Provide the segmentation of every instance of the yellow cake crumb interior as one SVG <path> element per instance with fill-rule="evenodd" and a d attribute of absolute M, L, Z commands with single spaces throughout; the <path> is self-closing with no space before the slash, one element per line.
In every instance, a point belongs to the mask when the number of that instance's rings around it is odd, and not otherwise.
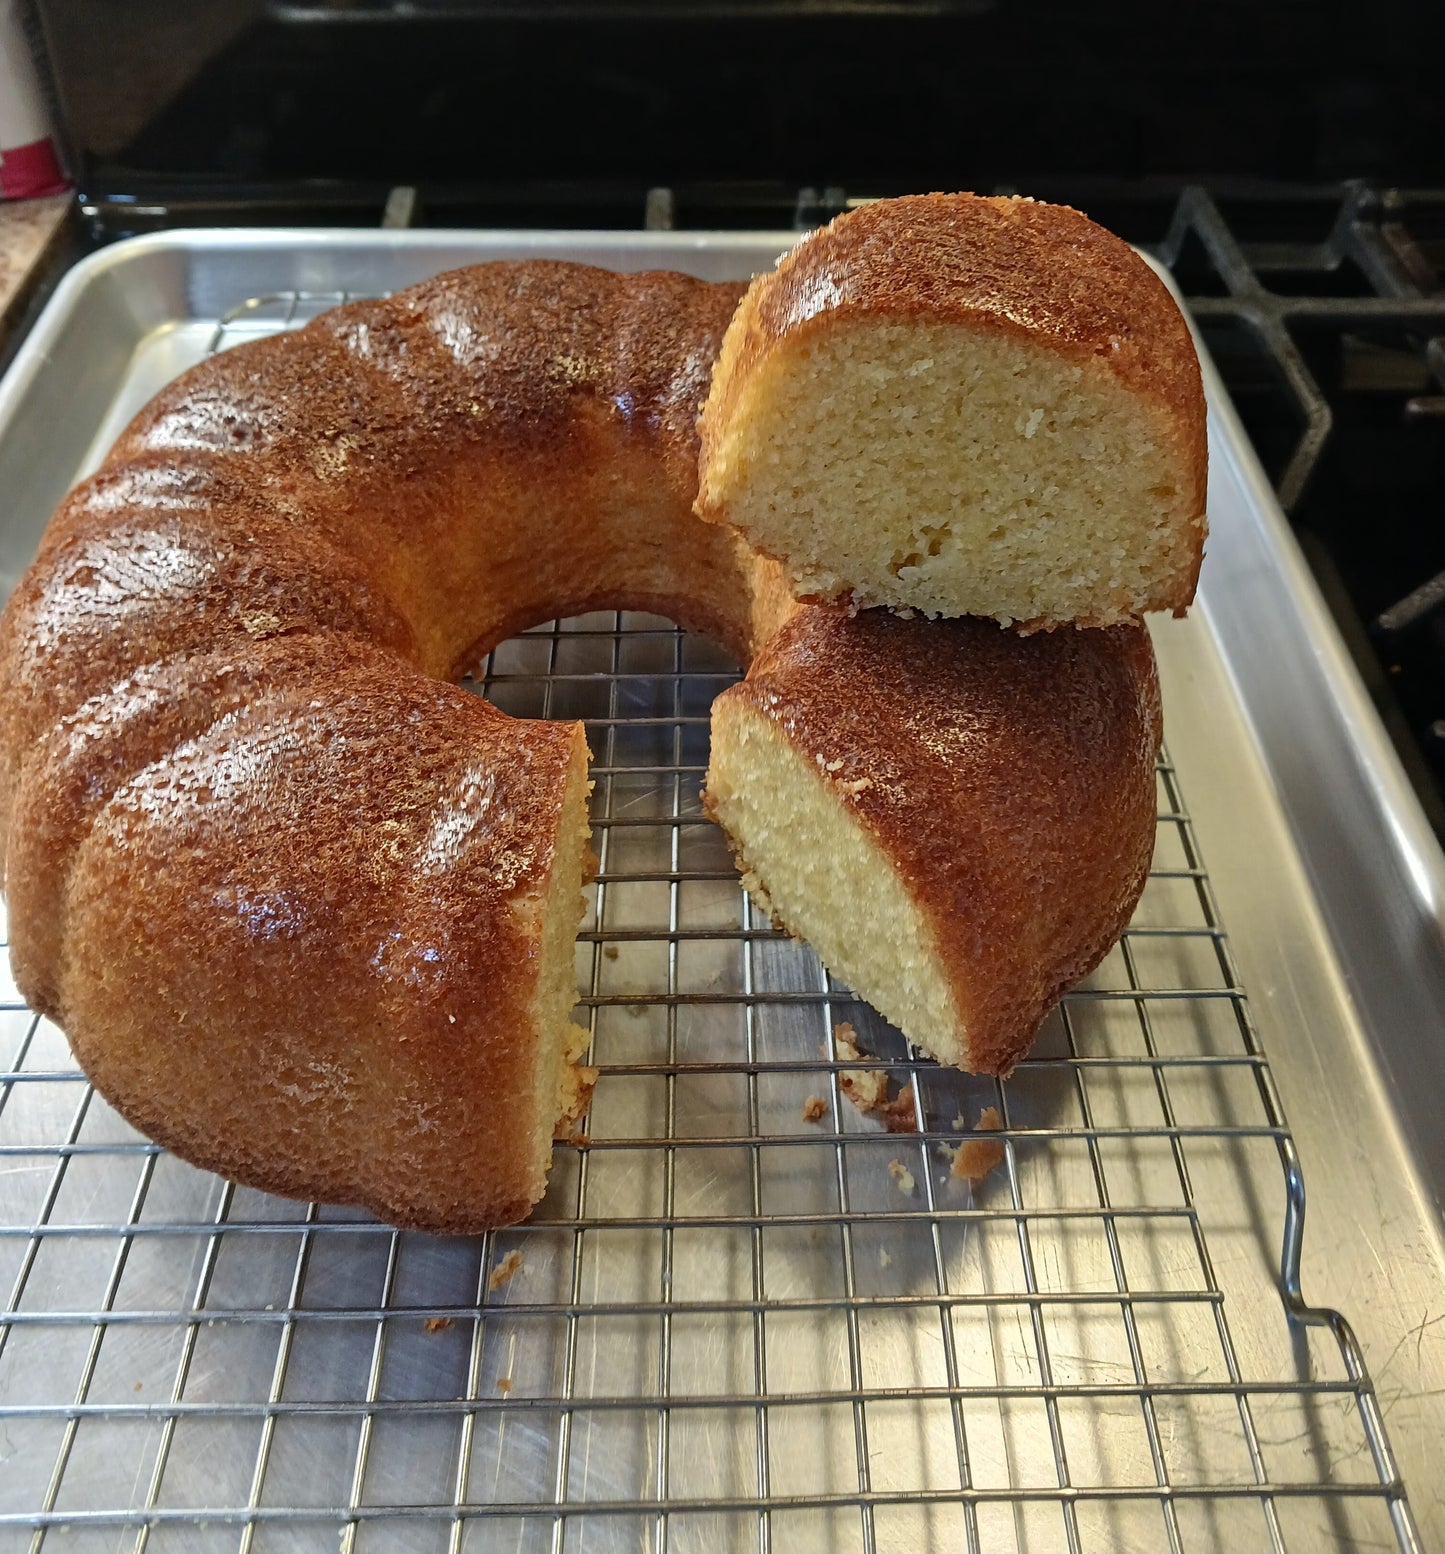
<path fill-rule="evenodd" d="M 828 782 L 768 719 L 729 698 L 715 704 L 708 808 L 725 829 L 744 862 L 743 884 L 759 905 L 814 948 L 831 973 L 852 987 L 867 987 L 872 1006 L 942 1063 L 965 1064 L 966 1041 L 952 991 L 938 972 L 932 934 L 889 858 L 851 814 Z"/>
<path fill-rule="evenodd" d="M 1012 622 L 1080 620 L 1102 625 L 1128 619 L 1168 598 L 1189 573 L 1198 535 L 1194 490 L 1166 418 L 1103 366 L 1070 359 L 999 332 L 929 324 L 868 322 L 833 328 L 774 350 L 750 375 L 705 472 L 706 502 L 770 553 L 785 558 L 803 592 L 832 598 L 851 590 L 855 604 L 915 608 L 929 614 L 972 614 Z"/>

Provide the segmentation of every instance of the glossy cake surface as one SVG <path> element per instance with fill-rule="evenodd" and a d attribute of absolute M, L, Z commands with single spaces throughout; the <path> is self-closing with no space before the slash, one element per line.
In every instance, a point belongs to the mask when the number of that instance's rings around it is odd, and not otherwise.
<path fill-rule="evenodd" d="M 269 1190 L 357 1203 L 398 1224 L 463 1232 L 520 1219 L 543 1193 L 554 1131 L 586 1106 L 585 1031 L 568 1019 L 586 847 L 587 753 L 581 725 L 516 721 L 448 682 L 508 634 L 559 615 L 603 608 L 649 609 L 716 636 L 753 669 L 718 705 L 710 798 L 786 925 L 858 972 L 857 989 L 944 1059 L 1002 1069 L 1026 1047 L 1045 1001 L 1123 924 L 1153 827 L 1135 797 L 1152 770 L 1149 645 L 1143 631 L 1058 632 L 1044 650 L 991 625 L 904 623 L 793 600 L 781 568 L 729 529 L 697 520 L 698 414 L 742 286 L 530 261 L 477 266 L 212 357 L 163 390 L 59 510 L 0 620 L 0 821 L 17 985 L 63 1028 L 98 1087 L 130 1120 L 189 1159 Z M 909 904 L 932 1002 L 899 997 L 897 957 L 860 955 L 837 935 L 833 904 L 793 890 L 795 842 L 805 833 L 834 854 L 857 903 L 891 890 Z M 968 762 L 940 754 L 963 718 L 996 728 Z M 728 811 L 750 785 L 771 796 L 772 830 Z M 850 932 L 889 945 L 897 933 L 858 909 Z M 822 773 L 821 787 L 791 781 L 788 759 Z M 1006 938 L 1013 970 L 991 969 Z"/>

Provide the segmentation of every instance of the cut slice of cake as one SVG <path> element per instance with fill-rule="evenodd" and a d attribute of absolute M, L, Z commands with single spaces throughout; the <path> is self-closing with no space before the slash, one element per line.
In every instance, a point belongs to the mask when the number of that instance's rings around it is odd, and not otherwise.
<path fill-rule="evenodd" d="M 1163 282 L 1128 245 L 1072 209 L 1021 199 L 960 194 L 907 197 L 864 206 L 804 239 L 775 269 L 754 281 L 729 326 L 702 418 L 698 514 L 739 528 L 757 548 L 782 560 L 798 594 L 940 615 L 980 615 L 1034 627 L 1115 624 L 1192 602 L 1205 536 L 1205 405 L 1198 362 L 1187 325 Z"/>
<path fill-rule="evenodd" d="M 1155 762 L 1160 736 L 1158 687 L 1150 641 L 1144 628 L 1070 629 L 1025 637 L 978 619 L 930 622 L 820 605 L 803 608 L 760 655 L 747 678 L 714 701 L 706 804 L 731 838 L 748 889 L 780 926 L 811 943 L 829 970 L 938 1060 L 978 1072 L 1008 1073 L 1063 991 L 1099 964 L 1127 925 L 1147 878 L 1155 831 Z"/>

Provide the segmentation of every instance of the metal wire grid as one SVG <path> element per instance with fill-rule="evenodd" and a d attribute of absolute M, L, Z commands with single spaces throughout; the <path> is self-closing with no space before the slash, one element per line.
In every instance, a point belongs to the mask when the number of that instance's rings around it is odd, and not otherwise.
<path fill-rule="evenodd" d="M 496 650 L 479 686 L 506 711 L 586 720 L 595 758 L 594 831 L 601 864 L 579 942 L 581 1005 L 602 1075 L 582 1137 L 559 1146 L 550 1192 L 528 1225 L 466 1242 L 401 1234 L 353 1213 L 271 1199 L 189 1169 L 125 1128 L 78 1074 L 59 1033 L 11 999 L 0 1008 L 15 1048 L 0 1082 L 0 1270 L 10 1289 L 0 1331 L 0 1547 L 90 1549 L 709 1549 L 1308 1549 L 1419 1545 L 1362 1356 L 1343 1316 L 1305 1306 L 1298 1286 L 1304 1186 L 1170 762 L 1160 763 L 1156 863 L 1134 924 L 1101 970 L 1067 998 L 1007 1085 L 929 1065 L 797 945 L 756 917 L 700 804 L 710 699 L 736 672 L 706 643 L 653 618 L 602 615 L 540 628 Z M 860 1066 L 912 1085 L 917 1133 L 888 1134 L 850 1107 L 840 1076 Z M 1002 1115 L 1003 1163 L 976 1187 L 951 1175 L 952 1150 L 989 1104 Z M 250 303 L 237 321 L 274 329 L 341 300 L 335 296 Z M 873 1057 L 860 1063 L 835 1042 L 844 1019 Z"/>

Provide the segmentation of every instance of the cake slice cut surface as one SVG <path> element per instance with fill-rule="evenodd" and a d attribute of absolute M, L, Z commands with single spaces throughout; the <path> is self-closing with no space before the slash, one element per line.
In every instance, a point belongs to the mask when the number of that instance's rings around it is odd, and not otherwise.
<path fill-rule="evenodd" d="M 931 925 L 910 896 L 885 847 L 850 807 L 848 784 L 834 784 L 817 763 L 792 744 L 778 724 L 743 698 L 723 698 L 714 710 L 714 757 L 707 790 L 707 809 L 734 842 L 745 888 L 777 925 L 805 937 L 831 972 L 853 988 L 868 989 L 873 1006 L 897 1027 L 914 1033 L 939 1061 L 967 1067 L 967 1032 L 954 992 L 944 973 Z"/>

